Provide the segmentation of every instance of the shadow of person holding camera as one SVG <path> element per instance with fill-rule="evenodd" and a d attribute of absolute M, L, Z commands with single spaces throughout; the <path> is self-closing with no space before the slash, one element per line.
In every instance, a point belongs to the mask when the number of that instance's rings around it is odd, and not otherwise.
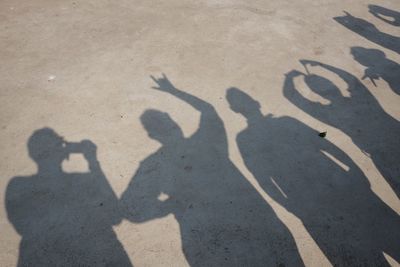
<path fill-rule="evenodd" d="M 283 91 L 285 97 L 296 106 L 316 119 L 340 130 L 349 136 L 352 140 L 365 154 L 369 155 L 380 172 L 398 196 L 400 195 L 400 122 L 385 112 L 385 111 L 374 96 L 369 91 L 355 76 L 341 69 L 319 62 L 307 60 L 302 60 L 303 65 L 309 65 L 325 69 L 331 72 L 344 81 L 351 96 L 347 97 L 342 95 L 338 87 L 331 81 L 321 76 L 313 74 L 306 74 L 293 70 L 287 74 Z M 304 81 L 313 92 L 328 100 L 330 103 L 325 105 L 318 102 L 312 101 L 302 95 L 296 88 L 294 84 L 294 77 L 304 77 Z"/>
<path fill-rule="evenodd" d="M 227 99 L 233 111 L 244 116 L 247 121 L 247 127 L 236 136 L 237 143 L 245 165 L 254 176 L 266 193 L 300 219 L 309 233 L 316 242 L 333 266 L 389 266 L 384 257 L 382 251 L 390 255 L 399 261 L 400 233 L 400 217 L 384 203 L 372 192 L 369 182 L 363 173 L 345 153 L 326 139 L 318 136 L 318 132 L 299 121 L 287 116 L 277 117 L 271 114 L 265 115 L 261 113 L 261 104 L 242 91 L 236 88 L 229 88 L 227 92 Z"/>
<path fill-rule="evenodd" d="M 388 33 L 382 32 L 373 24 L 363 19 L 353 16 L 347 12 L 345 12 L 345 16 L 338 16 L 333 19 L 350 30 L 369 40 L 370 41 L 382 46 L 395 52 L 400 53 L 400 36 L 394 36 Z"/>
<path fill-rule="evenodd" d="M 212 105 L 201 99 L 178 89 L 165 77 L 157 79 L 153 78 L 157 85 L 154 89 L 170 94 L 189 104 L 201 113 L 199 128 L 192 136 L 185 137 L 179 125 L 166 113 L 156 110 L 146 110 L 141 117 L 141 121 L 149 136 L 161 144 L 161 148 L 142 161 L 128 187 L 121 197 L 122 204 L 125 209 L 124 217 L 133 222 L 144 222 L 173 214 L 179 224 L 183 252 L 190 266 L 304 266 L 293 238 L 287 228 L 278 218 L 272 209 L 229 159 L 227 137 L 223 122 Z"/>
<path fill-rule="evenodd" d="M 395 93 L 400 95 L 400 65 L 394 61 L 387 58 L 384 52 L 377 49 L 369 49 L 361 47 L 351 47 L 351 53 L 354 59 L 362 65 L 366 67 L 365 73 L 362 79 L 369 78 L 376 87 L 374 80 L 381 78 L 387 82 L 390 87 Z"/>
<path fill-rule="evenodd" d="M 37 163 L 38 170 L 36 174 L 24 177 L 14 177 L 9 183 L 6 190 L 6 207 L 8 218 L 21 237 L 19 252 L 18 266 L 132 266 L 128 257 L 111 226 L 117 224 L 121 221 L 117 207 L 118 200 L 102 171 L 96 155 L 96 145 L 89 140 L 85 140 L 79 143 L 67 143 L 53 130 L 49 128 L 42 128 L 34 132 L 29 139 L 28 144 L 29 156 Z M 89 171 L 84 173 L 67 173 L 62 170 L 62 162 L 72 153 L 82 153 L 88 163 Z"/>

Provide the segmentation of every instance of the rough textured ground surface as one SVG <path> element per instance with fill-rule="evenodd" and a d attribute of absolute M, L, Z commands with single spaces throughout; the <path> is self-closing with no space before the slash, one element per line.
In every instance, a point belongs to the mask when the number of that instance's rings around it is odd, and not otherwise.
<path fill-rule="evenodd" d="M 177 1 L 51 1 L 47 0 L 19 1 L 3 0 L 0 7 L 0 266 L 63 266 L 67 265 L 118 266 L 300 266 L 396 265 L 400 260 L 400 173 L 399 169 L 400 147 L 400 15 L 399 0 L 375 1 L 310 1 L 239 1 L 233 0 Z M 57 135 L 74 144 L 65 145 Z M 319 137 L 318 133 L 327 131 L 326 138 Z M 171 84 L 161 76 L 164 72 Z"/>

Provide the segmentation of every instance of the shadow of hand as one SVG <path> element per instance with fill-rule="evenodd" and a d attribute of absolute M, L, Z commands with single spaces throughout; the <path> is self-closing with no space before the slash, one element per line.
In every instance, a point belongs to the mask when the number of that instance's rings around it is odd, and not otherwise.
<path fill-rule="evenodd" d="M 167 92 L 171 92 L 177 90 L 175 87 L 169 80 L 163 72 L 162 77 L 163 78 L 155 78 L 154 76 L 150 75 L 150 76 L 154 82 L 159 86 L 155 87 L 152 87 L 152 89 L 155 89 L 161 91 Z"/>

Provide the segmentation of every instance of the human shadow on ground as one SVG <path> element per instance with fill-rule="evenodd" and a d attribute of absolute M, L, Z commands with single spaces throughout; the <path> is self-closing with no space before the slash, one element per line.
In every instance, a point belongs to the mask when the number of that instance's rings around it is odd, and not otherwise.
<path fill-rule="evenodd" d="M 242 91 L 236 88 L 230 88 L 227 92 L 227 99 L 232 110 L 243 115 L 247 120 L 248 127 L 238 134 L 237 143 L 246 166 L 253 174 L 263 189 L 274 199 L 288 210 L 301 219 L 305 227 L 323 252 L 334 266 L 389 266 L 381 252 L 384 251 L 399 261 L 400 257 L 400 218 L 371 191 L 369 182 L 362 172 L 346 154 L 328 140 L 318 136 L 318 132 L 299 121 L 288 116 L 276 117 L 271 114 L 264 116 L 260 110 L 261 106 L 258 102 Z M 288 74 L 285 86 L 290 87 L 292 77 L 298 74 L 293 72 Z"/>
<path fill-rule="evenodd" d="M 400 122 L 388 114 L 384 110 L 377 100 L 361 82 L 361 81 L 351 74 L 341 69 L 315 61 L 303 60 L 301 61 L 305 66 L 310 65 L 322 68 L 331 72 L 344 81 L 351 96 L 347 97 L 342 95 L 338 87 L 331 81 L 321 76 L 313 74 L 304 74 L 298 71 L 291 71 L 286 77 L 283 93 L 286 98 L 299 108 L 320 121 L 339 129 L 350 137 L 356 146 L 357 146 L 365 153 L 369 155 L 380 172 L 398 196 L 400 196 Z M 313 92 L 330 101 L 327 105 L 312 101 L 302 95 L 295 87 L 293 79 L 298 76 L 303 76 L 305 82 Z"/>
<path fill-rule="evenodd" d="M 8 218 L 22 238 L 20 243 L 19 252 L 18 266 L 133 266 L 111 226 L 120 223 L 120 218 L 117 207 L 118 200 L 102 171 L 96 156 L 96 145 L 87 139 L 77 144 L 66 142 L 53 130 L 49 128 L 42 128 L 34 132 L 29 139 L 28 144 L 29 155 L 37 164 L 38 172 L 30 176 L 12 178 L 6 189 L 6 207 Z M 72 153 L 82 153 L 88 162 L 89 172 L 81 173 L 67 173 L 62 170 L 62 162 Z"/>
<path fill-rule="evenodd" d="M 370 41 L 382 46 L 395 52 L 400 53 L 400 37 L 391 35 L 387 33 L 382 32 L 373 24 L 363 19 L 359 18 L 353 16 L 347 12 L 344 13 L 347 15 L 343 16 L 335 17 L 334 20 L 341 24 L 350 30 L 369 40 Z"/>
<path fill-rule="evenodd" d="M 371 14 L 385 22 L 394 26 L 400 26 L 400 12 L 395 11 L 387 8 L 376 5 L 369 5 L 369 11 Z"/>
<path fill-rule="evenodd" d="M 396 93 L 400 95 L 400 65 L 394 61 L 391 60 L 386 57 L 385 53 L 377 49 L 369 49 L 361 47 L 351 47 L 351 53 L 354 59 L 362 65 L 366 67 L 365 73 L 362 79 L 369 78 L 374 84 L 376 86 L 374 80 L 381 78 L 386 81 L 392 90 Z"/>
<path fill-rule="evenodd" d="M 223 122 L 212 105 L 203 100 L 178 89 L 165 77 L 158 79 L 153 78 L 158 85 L 156 89 L 176 97 L 190 105 L 201 113 L 200 123 L 197 131 L 189 137 L 185 137 L 179 125 L 166 113 L 156 110 L 146 110 L 141 117 L 141 121 L 149 136 L 161 144 L 161 148 L 142 161 L 121 199 L 126 218 L 133 222 L 140 223 L 173 214 L 179 224 L 183 252 L 190 266 L 302 266 L 303 262 L 298 253 L 293 237 L 271 208 L 229 159 L 227 137 Z"/>

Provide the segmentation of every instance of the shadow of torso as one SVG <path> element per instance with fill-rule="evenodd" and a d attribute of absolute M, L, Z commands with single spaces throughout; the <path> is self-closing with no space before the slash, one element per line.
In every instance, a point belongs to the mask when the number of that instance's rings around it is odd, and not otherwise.
<path fill-rule="evenodd" d="M 12 179 L 7 189 L 7 209 L 10 220 L 22 238 L 20 245 L 20 254 L 18 266 L 104 266 L 108 265 L 123 266 L 131 266 L 129 259 L 111 227 L 120 220 L 116 208 L 117 203 L 113 192 L 102 174 L 90 173 L 62 173 L 55 174 L 40 174 L 28 177 L 17 177 Z"/>

